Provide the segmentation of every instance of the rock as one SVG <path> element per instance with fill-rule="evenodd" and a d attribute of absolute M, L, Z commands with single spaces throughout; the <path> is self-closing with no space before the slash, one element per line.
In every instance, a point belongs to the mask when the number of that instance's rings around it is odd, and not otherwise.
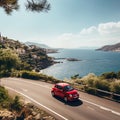
<path fill-rule="evenodd" d="M 32 113 L 33 116 L 36 116 L 37 113 L 34 111 Z"/>
<path fill-rule="evenodd" d="M 33 116 L 31 115 L 28 116 L 28 117 L 23 120 L 33 120 Z"/>
<path fill-rule="evenodd" d="M 8 110 L 4 109 L 6 110 L 0 110 L 0 120 L 55 120 L 55 118 L 51 116 L 44 111 L 35 106 L 31 104 L 26 104 L 28 105 L 24 105 L 21 111 L 19 112 L 21 113 L 12 112 Z"/>
<path fill-rule="evenodd" d="M 73 58 L 66 58 L 67 61 L 81 61 L 79 59 Z"/>
<path fill-rule="evenodd" d="M 51 116 L 45 116 L 47 117 L 43 117 L 43 120 L 56 120 Z"/>
<path fill-rule="evenodd" d="M 0 110 L 0 120 L 14 120 L 15 118 L 15 114 L 10 111 L 6 110 Z"/>
<path fill-rule="evenodd" d="M 41 116 L 41 114 L 39 113 L 34 117 L 35 119 L 36 120 L 40 120 Z"/>

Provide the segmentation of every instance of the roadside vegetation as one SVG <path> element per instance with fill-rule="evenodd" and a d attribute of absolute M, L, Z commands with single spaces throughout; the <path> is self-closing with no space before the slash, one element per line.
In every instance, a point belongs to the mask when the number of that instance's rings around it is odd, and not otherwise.
<path fill-rule="evenodd" d="M 87 91 L 87 88 L 90 88 L 88 89 L 93 88 L 100 89 L 106 91 L 113 92 L 117 94 L 120 94 L 120 72 L 114 73 L 116 72 L 109 72 L 107 73 L 103 73 L 102 75 L 98 76 L 94 75 L 96 74 L 91 73 L 86 76 L 82 77 L 82 78 L 77 75 L 77 77 L 71 77 L 71 80 L 69 80 L 73 83 L 76 83 L 80 85 L 83 85 Z"/>
<path fill-rule="evenodd" d="M 16 112 L 17 113 L 21 111 L 22 109 L 22 102 L 21 104 L 18 96 L 15 96 L 14 98 L 9 95 L 8 92 L 4 87 L 0 86 L 0 110 L 6 109 L 12 112 Z M 2 120 L 2 117 L 0 113 L 0 119 Z"/>
<path fill-rule="evenodd" d="M 47 60 L 51 58 L 49 58 L 47 57 L 45 52 L 40 49 L 41 50 L 39 50 L 35 48 L 30 50 L 38 50 L 37 53 L 39 54 L 39 58 L 34 59 L 32 56 L 32 54 L 36 53 L 36 51 L 32 51 L 31 54 L 27 54 L 27 59 L 25 60 L 23 60 L 26 57 L 26 54 L 23 55 L 25 56 L 22 56 L 23 59 L 19 56 L 18 52 L 15 51 L 18 50 L 14 47 L 18 45 L 13 46 L 14 44 L 9 46 L 9 44 L 4 44 L 6 45 L 1 44 L 3 45 L 0 45 L 0 79 L 4 77 L 20 77 L 28 79 L 38 80 L 51 81 L 56 82 L 57 80 L 55 78 L 44 75 L 34 71 L 36 71 L 35 69 L 33 70 L 34 66 L 39 64 L 39 65 L 42 65 L 41 67 L 45 67 L 50 65 L 51 60 Z M 20 97 L 18 96 L 10 96 L 8 93 L 8 92 L 3 86 L 0 86 L 0 120 L 15 120 L 13 119 L 20 120 L 29 119 L 33 120 L 40 119 L 44 119 L 55 120 L 55 118 L 54 118 L 41 109 L 37 107 L 30 103 L 31 104 L 24 104 L 24 102 L 22 102 Z M 28 46 L 27 48 L 27 52 L 31 52 L 29 51 L 28 50 Z M 41 62 L 40 64 L 37 61 L 39 60 Z M 41 64 L 42 62 L 46 65 Z M 35 60 L 35 64 L 34 62 Z M 47 65 L 46 63 L 47 61 Z M 1 85 L 1 82 L 0 84 Z"/>
<path fill-rule="evenodd" d="M 5 77 L 19 77 L 27 79 L 39 80 L 51 83 L 54 83 L 61 82 L 60 80 L 53 78 L 55 77 L 45 75 L 41 73 L 31 70 L 31 66 L 27 63 L 26 62 L 22 62 L 20 58 L 17 53 L 12 50 L 8 49 L 0 49 L 0 69 L 0 78 Z M 103 73 L 102 75 L 98 76 L 94 75 L 96 74 L 91 73 L 83 77 L 80 77 L 79 74 L 77 74 L 73 76 L 71 76 L 71 79 L 66 81 L 67 80 L 63 80 L 64 82 L 68 82 L 74 85 L 74 87 L 80 90 L 87 92 L 91 94 L 97 95 L 101 95 L 106 96 L 105 94 L 100 91 L 101 90 L 102 90 L 113 93 L 118 94 L 120 94 L 120 71 L 118 72 L 111 72 Z M 118 97 L 111 96 L 114 98 L 120 100 L 120 96 Z M 112 97 L 110 96 L 106 95 L 109 97 Z M 98 90 L 99 88 L 99 92 Z"/>
<path fill-rule="evenodd" d="M 61 82 L 68 82 L 72 85 L 77 89 L 94 95 L 110 98 L 111 99 L 120 102 L 120 96 L 118 96 L 116 98 L 115 94 L 119 94 L 120 95 L 120 71 L 118 72 L 113 72 L 103 73 L 102 75 L 98 76 L 94 75 L 96 74 L 91 73 L 83 77 L 80 77 L 79 74 L 77 74 L 73 76 L 70 77 L 72 78 L 68 80 L 64 80 Z M 14 47 L 11 49 L 9 48 L 3 49 L 3 46 L 1 46 L 0 51 L 0 78 L 5 77 L 15 77 L 28 79 L 39 80 L 46 82 L 53 83 L 57 83 L 62 81 L 54 78 L 55 77 L 45 75 L 36 71 L 34 68 L 33 70 L 31 64 L 30 60 L 34 60 L 33 59 L 31 56 L 33 53 L 34 51 L 32 51 L 32 54 L 30 54 L 28 55 L 30 59 L 29 60 L 27 56 L 27 61 L 25 61 L 22 59 L 21 58 L 17 52 L 15 52 Z M 27 113 L 32 113 L 30 112 L 34 110 L 33 105 L 27 105 L 27 107 L 22 103 L 21 102 L 19 96 L 15 96 L 13 97 L 9 96 L 8 92 L 4 87 L 0 86 L 0 109 L 6 109 L 12 112 L 12 113 L 16 113 L 12 116 L 22 117 L 27 117 L 30 115 L 27 116 Z M 40 53 L 39 51 L 41 57 L 42 54 L 42 60 L 46 65 L 46 58 L 48 58 L 49 57 L 43 58 L 42 52 Z M 43 110 L 38 110 L 37 113 L 41 112 Z M 113 94 L 111 94 L 109 96 L 109 92 Z M 44 112 L 44 116 L 46 114 L 48 114 Z M 38 49 L 33 49 L 36 51 Z M 38 60 L 39 59 L 34 59 L 36 60 Z M 23 119 L 21 118 L 20 118 L 21 120 Z M 25 60 L 25 55 L 24 58 Z M 34 64 L 33 62 L 32 65 Z M 105 91 L 107 92 L 102 92 Z"/>
<path fill-rule="evenodd" d="M 78 89 L 82 91 L 84 91 L 91 94 L 103 97 L 110 99 L 115 100 L 119 102 L 120 102 L 120 71 L 118 72 L 111 72 L 103 73 L 102 75 L 98 76 L 94 75 L 96 74 L 90 73 L 87 75 L 83 77 L 79 77 L 79 75 L 78 74 L 74 76 L 72 76 L 70 80 L 65 80 L 71 83 L 73 85 Z"/>
<path fill-rule="evenodd" d="M 22 61 L 18 54 L 14 51 L 10 49 L 0 49 L 0 78 L 5 77 L 20 77 L 28 79 L 38 80 L 42 80 L 54 83 L 58 82 L 60 81 L 54 78 L 55 77 L 45 75 L 38 72 L 35 72 L 35 70 L 32 70 L 30 65 L 31 63 L 29 64 L 25 62 Z M 46 62 L 48 61 L 43 61 Z M 46 64 L 45 62 L 44 64 Z"/>
<path fill-rule="evenodd" d="M 14 95 L 11 96 L 11 93 L 8 93 L 8 92 L 4 87 L 0 86 L 0 120 L 55 120 L 55 118 L 54 118 L 47 113 L 41 109 L 37 107 L 30 103 L 25 103 L 25 99 L 24 101 L 23 98 L 18 97 L 20 96 Z"/>

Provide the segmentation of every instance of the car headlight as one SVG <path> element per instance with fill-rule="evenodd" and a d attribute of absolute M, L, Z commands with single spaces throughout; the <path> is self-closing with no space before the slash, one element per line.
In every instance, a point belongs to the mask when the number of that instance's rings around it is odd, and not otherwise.
<path fill-rule="evenodd" d="M 72 97 L 72 94 L 69 94 L 69 97 Z"/>

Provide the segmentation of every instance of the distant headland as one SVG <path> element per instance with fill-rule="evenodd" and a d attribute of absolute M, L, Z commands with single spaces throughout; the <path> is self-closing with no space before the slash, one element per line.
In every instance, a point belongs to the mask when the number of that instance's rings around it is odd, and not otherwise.
<path fill-rule="evenodd" d="M 118 44 L 111 45 L 107 45 L 102 47 L 98 49 L 95 50 L 98 50 L 107 51 L 120 52 L 120 43 L 116 43 Z"/>

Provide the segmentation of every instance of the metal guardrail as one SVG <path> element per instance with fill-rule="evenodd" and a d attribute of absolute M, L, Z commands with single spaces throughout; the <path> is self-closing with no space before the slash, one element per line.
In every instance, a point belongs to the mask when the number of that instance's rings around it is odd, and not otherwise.
<path fill-rule="evenodd" d="M 89 87 L 85 85 L 81 84 L 73 83 L 74 87 L 78 89 L 79 90 L 83 91 L 87 91 L 88 93 L 92 94 L 103 97 L 108 99 L 113 100 L 117 102 L 120 102 L 120 94 L 116 94 L 116 93 L 103 90 L 95 88 Z M 87 89 L 91 90 L 89 93 L 87 90 Z M 93 91 L 92 92 L 92 90 L 93 90 Z"/>
<path fill-rule="evenodd" d="M 118 102 L 120 102 L 120 94 L 117 94 L 113 92 L 110 92 L 99 89 L 96 89 L 96 93 L 99 95 L 109 99 L 114 100 Z"/>
<path fill-rule="evenodd" d="M 100 89 L 95 89 L 98 91 L 112 95 L 114 95 L 120 97 L 120 94 L 115 94 L 117 93 L 105 91 Z"/>

